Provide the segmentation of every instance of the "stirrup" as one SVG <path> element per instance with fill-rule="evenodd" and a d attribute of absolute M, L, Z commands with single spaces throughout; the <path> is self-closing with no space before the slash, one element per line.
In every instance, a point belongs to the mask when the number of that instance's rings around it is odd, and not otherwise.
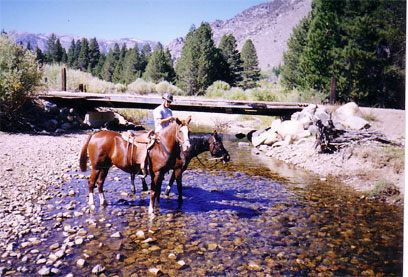
<path fill-rule="evenodd" d="M 153 137 L 151 137 L 151 139 L 147 146 L 147 150 L 151 149 L 152 148 L 154 144 L 156 139 Z"/>

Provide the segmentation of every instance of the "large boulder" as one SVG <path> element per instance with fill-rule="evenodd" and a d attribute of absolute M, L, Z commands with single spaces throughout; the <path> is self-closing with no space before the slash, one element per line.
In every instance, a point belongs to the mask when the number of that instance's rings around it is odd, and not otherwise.
<path fill-rule="evenodd" d="M 335 125 L 340 124 L 345 128 L 358 129 L 358 130 L 371 127 L 368 121 L 362 118 L 364 116 L 363 115 L 357 104 L 353 102 L 350 102 L 338 108 L 333 114 L 333 121 Z"/>
<path fill-rule="evenodd" d="M 304 129 L 304 124 L 300 121 L 291 120 L 287 120 L 282 122 L 278 131 L 277 132 L 281 138 L 283 140 L 287 143 L 285 144 L 291 144 L 293 141 L 298 140 L 305 137 L 310 136 L 310 132 L 309 131 Z"/>

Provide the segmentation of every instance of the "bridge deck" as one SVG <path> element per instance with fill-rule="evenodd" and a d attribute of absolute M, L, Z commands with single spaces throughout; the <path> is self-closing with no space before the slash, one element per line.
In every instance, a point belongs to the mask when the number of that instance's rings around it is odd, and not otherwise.
<path fill-rule="evenodd" d="M 295 112 L 300 111 L 309 104 L 303 103 L 271 102 L 259 101 L 222 100 L 215 99 L 193 98 L 176 96 L 171 106 L 172 110 L 203 112 L 210 112 L 236 114 L 249 114 L 258 115 L 281 116 L 289 116 Z M 162 103 L 160 96 L 146 96 L 123 94 L 109 94 L 91 93 L 73 92 L 50 91 L 37 94 L 39 98 L 58 104 L 69 106 L 79 106 L 88 109 L 99 107 L 129 108 L 148 109 L 153 109 Z"/>

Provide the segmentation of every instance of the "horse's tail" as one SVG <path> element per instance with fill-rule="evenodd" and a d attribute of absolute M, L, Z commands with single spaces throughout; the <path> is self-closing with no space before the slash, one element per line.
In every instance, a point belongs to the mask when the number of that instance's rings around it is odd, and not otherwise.
<path fill-rule="evenodd" d="M 88 159 L 87 150 L 89 142 L 92 136 L 92 134 L 89 134 L 89 135 L 86 142 L 82 148 L 80 158 L 80 169 L 83 173 L 84 172 L 87 170 L 87 163 Z"/>

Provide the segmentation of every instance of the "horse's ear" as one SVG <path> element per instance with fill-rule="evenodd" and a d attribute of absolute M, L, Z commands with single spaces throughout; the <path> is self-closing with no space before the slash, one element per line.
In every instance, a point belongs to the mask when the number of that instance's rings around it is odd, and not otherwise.
<path fill-rule="evenodd" d="M 174 117 L 175 122 L 179 125 L 182 124 L 182 123 L 178 117 Z"/>
<path fill-rule="evenodd" d="M 191 116 L 190 114 L 187 118 L 186 123 L 188 126 L 191 120 Z"/>
<path fill-rule="evenodd" d="M 213 131 L 213 136 L 217 138 L 218 136 L 218 134 L 216 130 Z"/>

